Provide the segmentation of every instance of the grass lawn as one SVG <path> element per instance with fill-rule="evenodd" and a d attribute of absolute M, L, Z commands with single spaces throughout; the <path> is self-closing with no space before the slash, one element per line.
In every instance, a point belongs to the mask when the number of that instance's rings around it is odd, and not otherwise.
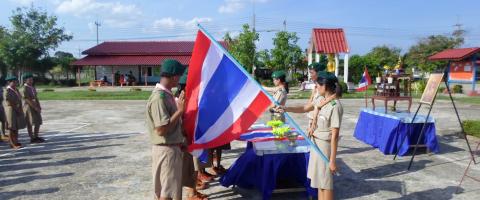
<path fill-rule="evenodd" d="M 38 93 L 39 99 L 42 100 L 147 100 L 152 92 L 149 91 L 126 91 L 110 92 L 88 91 L 77 91 L 55 92 L 42 92 L 44 91 Z"/>
<path fill-rule="evenodd" d="M 476 137 L 480 137 L 480 120 L 466 120 L 462 123 L 464 124 L 465 132 L 470 135 L 472 135 Z"/>

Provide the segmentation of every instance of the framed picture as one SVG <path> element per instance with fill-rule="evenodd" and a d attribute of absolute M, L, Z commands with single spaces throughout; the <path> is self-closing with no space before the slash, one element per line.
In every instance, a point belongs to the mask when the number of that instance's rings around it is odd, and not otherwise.
<path fill-rule="evenodd" d="M 431 105 L 432 105 L 434 100 L 437 93 L 437 91 L 442 81 L 444 75 L 442 72 L 441 74 L 437 73 L 435 74 L 431 74 L 428 80 L 427 84 L 420 100 L 420 103 Z"/>

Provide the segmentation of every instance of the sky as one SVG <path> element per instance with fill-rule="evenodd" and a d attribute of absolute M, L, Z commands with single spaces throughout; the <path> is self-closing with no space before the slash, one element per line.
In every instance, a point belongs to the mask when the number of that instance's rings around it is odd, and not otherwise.
<path fill-rule="evenodd" d="M 159 40 L 194 40 L 197 29 L 196 23 L 202 24 L 214 37 L 221 39 L 227 31 L 236 36 L 244 23 L 252 24 L 254 12 L 255 14 L 255 28 L 261 34 L 257 46 L 258 50 L 273 48 L 272 39 L 276 31 L 285 30 L 296 33 L 300 38 L 298 45 L 306 50 L 311 34 L 312 28 L 344 28 L 351 54 L 365 54 L 377 45 L 387 45 L 401 48 L 404 53 L 421 38 L 434 34 L 449 34 L 457 28 L 454 24 L 461 24 L 466 31 L 466 40 L 465 47 L 480 46 L 480 12 L 478 12 L 480 1 L 476 0 L 357 0 L 198 0 L 39 0 L 0 0 L 0 25 L 11 29 L 9 18 L 16 7 L 28 7 L 32 5 L 58 17 L 58 25 L 64 27 L 67 33 L 73 35 L 73 40 L 61 44 L 56 50 L 69 52 L 78 57 L 80 52 L 96 45 L 96 30 L 95 21 L 99 22 L 99 41 L 134 40 L 154 41 Z"/>

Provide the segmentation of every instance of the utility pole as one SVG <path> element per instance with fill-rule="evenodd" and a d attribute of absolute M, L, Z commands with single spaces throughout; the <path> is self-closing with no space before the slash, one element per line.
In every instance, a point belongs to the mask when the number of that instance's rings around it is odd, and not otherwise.
<path fill-rule="evenodd" d="M 94 21 L 96 22 L 94 23 L 96 27 L 96 41 L 98 46 L 99 42 L 99 31 L 98 30 L 100 25 L 101 27 L 101 25 L 98 21 Z"/>

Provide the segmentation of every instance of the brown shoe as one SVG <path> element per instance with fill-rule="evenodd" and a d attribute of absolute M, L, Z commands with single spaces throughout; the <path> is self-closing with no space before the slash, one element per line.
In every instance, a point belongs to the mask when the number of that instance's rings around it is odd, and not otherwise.
<path fill-rule="evenodd" d="M 221 165 L 217 167 L 214 167 L 213 169 L 217 174 L 221 174 L 222 175 L 226 173 L 227 171 L 227 169 L 226 169 Z"/>
<path fill-rule="evenodd" d="M 198 175 L 198 180 L 201 180 L 203 182 L 211 182 L 213 179 L 213 175 L 209 174 L 206 172 L 199 172 Z"/>

